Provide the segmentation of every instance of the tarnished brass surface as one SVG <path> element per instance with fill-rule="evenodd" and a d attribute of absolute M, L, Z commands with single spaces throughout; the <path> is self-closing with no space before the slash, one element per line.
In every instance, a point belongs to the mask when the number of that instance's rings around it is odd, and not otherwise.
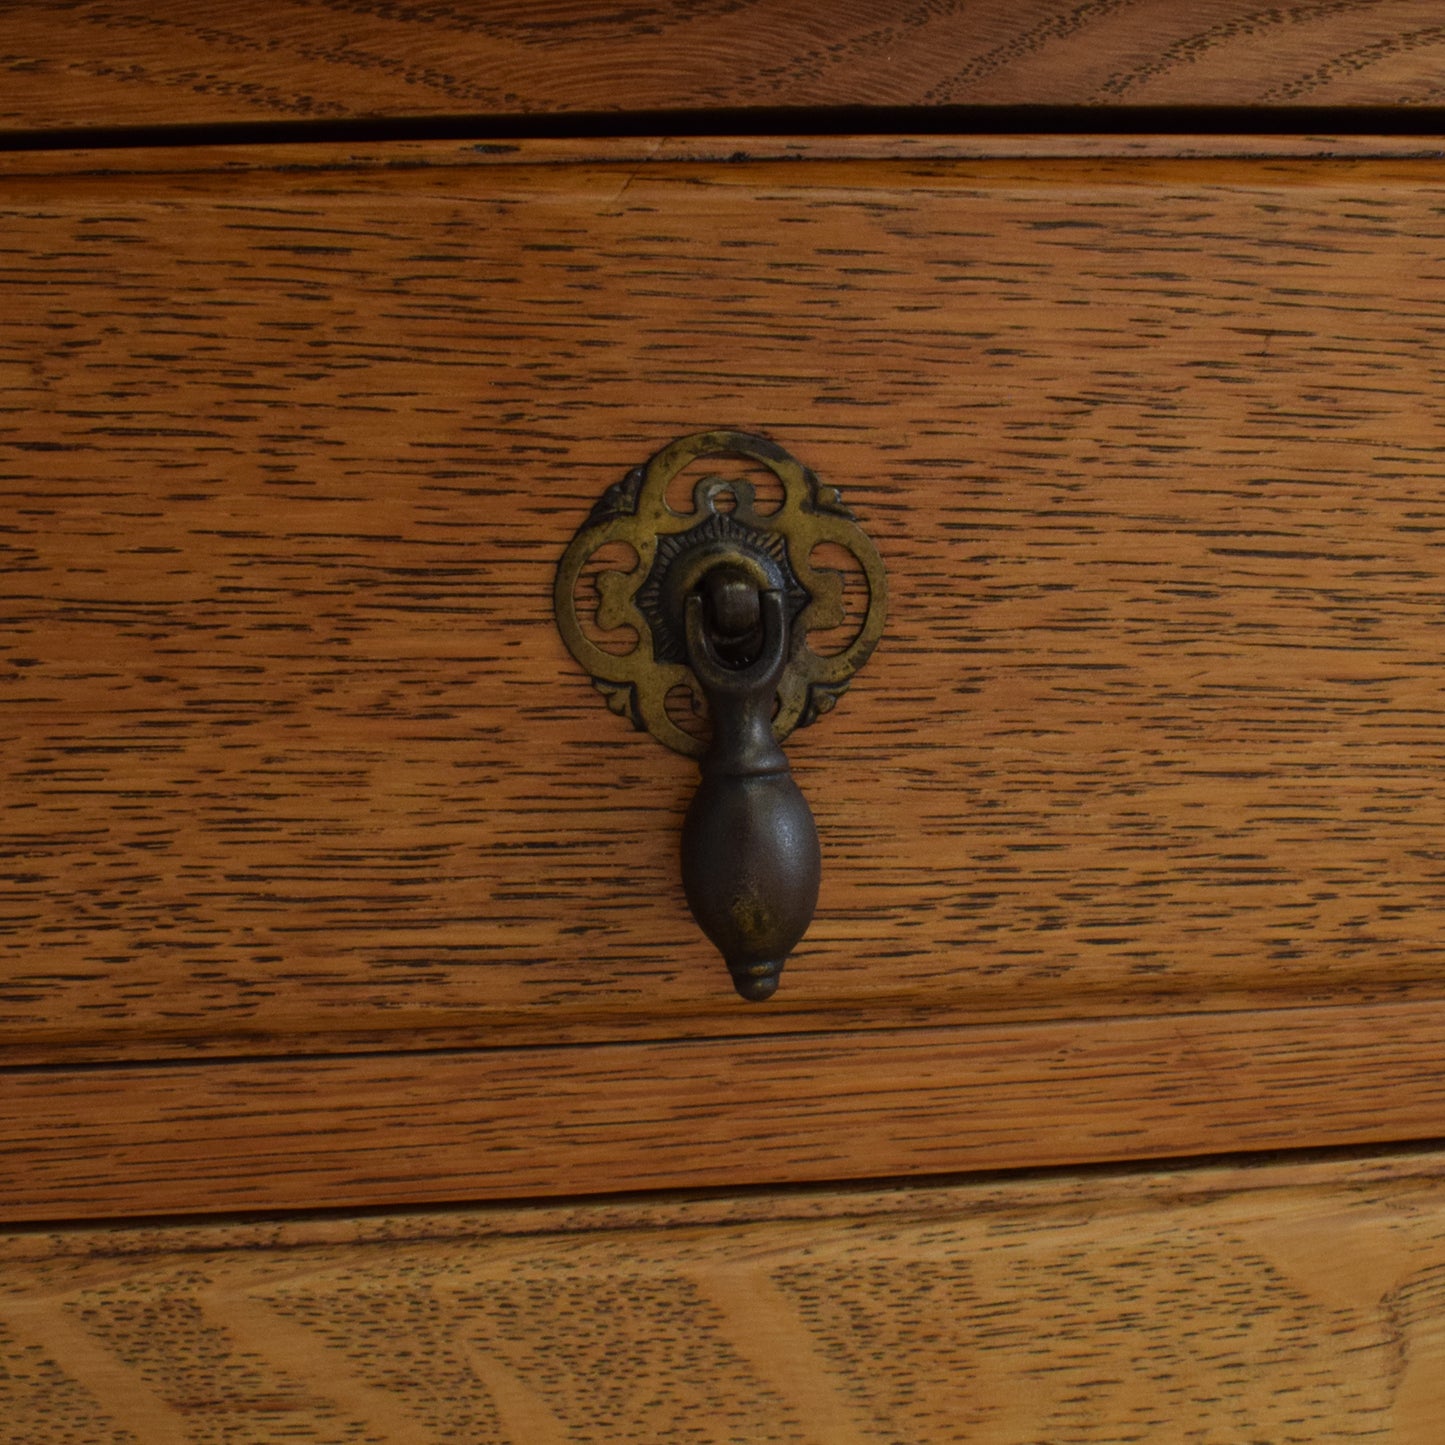
<path fill-rule="evenodd" d="M 670 747 L 700 757 L 702 777 L 683 826 L 683 884 L 695 918 L 723 955 L 739 995 L 757 1002 L 775 993 L 784 962 L 811 922 L 819 888 L 820 850 L 813 818 L 778 742 L 832 707 L 879 639 L 887 590 L 881 560 L 832 489 L 766 438 L 719 430 L 677 440 L 606 492 L 563 556 L 556 580 L 555 605 L 562 636 L 614 709 Z M 806 643 L 809 628 L 835 628 L 843 622 L 842 577 L 810 559 L 819 543 L 841 544 L 857 560 L 867 584 L 868 606 L 853 638 L 837 653 L 819 654 Z M 629 572 L 602 571 L 597 578 L 599 628 L 633 628 L 639 643 L 622 657 L 589 640 L 577 612 L 578 584 L 588 560 L 602 547 L 626 543 L 637 557 Z M 782 484 L 783 501 L 774 512 L 758 507 L 754 485 L 744 476 L 705 475 L 692 486 L 692 511 L 680 514 L 667 501 L 668 484 L 693 461 L 729 455 L 765 465 Z M 665 708 L 668 693 L 683 684 L 706 698 L 711 734 L 706 742 L 679 727 Z"/>
<path fill-rule="evenodd" d="M 753 578 L 758 591 L 780 589 L 788 600 L 790 652 L 779 686 L 772 731 L 779 740 L 830 710 L 882 636 L 887 587 L 881 558 L 833 489 L 768 438 L 721 429 L 677 439 L 606 492 L 563 555 L 556 578 L 554 599 L 559 628 L 567 646 L 614 709 L 672 749 L 698 758 L 706 744 L 669 719 L 665 703 L 668 692 L 679 685 L 698 688 L 687 661 L 684 622 L 686 598 L 718 563 L 727 560 Z M 867 580 L 869 605 L 857 634 L 840 653 L 821 655 L 807 645 L 808 632 L 838 626 L 843 620 L 841 576 L 810 561 L 811 549 L 824 542 L 835 542 L 853 555 Z M 604 629 L 632 627 L 640 639 L 634 651 L 619 657 L 589 639 L 577 614 L 576 586 L 590 556 L 614 541 L 628 544 L 638 557 L 631 571 L 600 573 L 597 624 Z M 712 457 L 743 459 L 765 465 L 781 483 L 784 501 L 775 512 L 759 512 L 752 485 L 742 476 L 705 475 L 693 488 L 691 512 L 676 512 L 665 499 L 670 481 L 693 462 Z"/>

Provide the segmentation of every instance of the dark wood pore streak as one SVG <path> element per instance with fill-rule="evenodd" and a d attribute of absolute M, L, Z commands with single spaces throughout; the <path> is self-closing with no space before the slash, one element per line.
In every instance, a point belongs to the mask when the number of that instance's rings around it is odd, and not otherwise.
<path fill-rule="evenodd" d="M 1173 133 L 1157 131 L 770 135 L 747 134 L 519 137 L 500 141 L 415 139 L 257 143 L 233 141 L 197 146 L 173 137 L 168 144 L 98 148 L 82 144 L 0 152 L 0 175 L 11 185 L 22 176 L 56 178 L 63 174 L 95 180 L 145 175 L 183 177 L 220 173 L 233 178 L 250 172 L 327 172 L 356 179 L 364 172 L 445 167 L 472 171 L 511 167 L 578 165 L 620 171 L 661 164 L 880 161 L 931 167 L 938 162 L 980 161 L 1039 162 L 1059 161 L 1248 159 L 1255 161 L 1300 160 L 1440 160 L 1445 157 L 1445 135 L 1431 134 L 1424 123 L 1416 133 Z"/>
<path fill-rule="evenodd" d="M 1438 1432 L 1440 1267 L 1445 1250 L 1445 1158 L 1423 1156 L 970 1184 L 934 1190 L 832 1192 L 243 1224 L 0 1235 L 0 1354 L 9 1442 L 224 1439 L 231 1445 L 267 1445 L 280 1439 L 434 1442 L 597 1442 L 632 1438 L 829 1445 L 866 1441 L 1116 1444 L 1129 1440 L 1378 1438 L 1432 1445 Z"/>
<path fill-rule="evenodd" d="M 967 5 L 882 6 L 875 0 L 662 0 L 619 8 L 577 0 L 538 6 L 530 0 L 489 0 L 485 5 L 385 6 L 357 0 L 233 0 L 222 15 L 198 0 L 118 6 L 102 0 L 21 0 L 6 6 L 0 45 L 0 127 L 16 130 L 268 120 L 531 114 L 640 110 L 962 105 L 1385 106 L 1442 102 L 1445 25 L 1433 0 L 1305 0 L 1286 6 L 1232 0 L 977 0 Z"/>
<path fill-rule="evenodd" d="M 256 1051 L 257 1037 L 455 1027 L 473 1042 L 664 1033 L 1216 1006 L 1439 989 L 1445 884 L 1445 711 L 1441 711 L 1443 191 L 1433 163 L 1231 161 L 499 168 L 49 179 L 22 172 L 0 186 L 0 608 L 0 1011 L 8 1045 L 144 1052 L 198 1037 Z M 694 770 L 609 715 L 564 653 L 549 612 L 555 558 L 601 490 L 665 440 L 712 424 L 766 431 L 845 489 L 890 566 L 894 604 L 885 642 L 839 710 L 790 746 L 822 828 L 826 863 L 819 917 L 774 1006 L 742 1012 L 681 903 L 674 848 Z"/>
<path fill-rule="evenodd" d="M 1107 1020 L 982 1028 L 459 1053 L 0 1072 L 1 1218 L 12 1221 L 303 1208 L 347 1208 L 676 1188 L 811 1182 L 1445 1137 L 1445 1073 L 1438 1067 L 1445 1006 L 1421 1004 Z"/>

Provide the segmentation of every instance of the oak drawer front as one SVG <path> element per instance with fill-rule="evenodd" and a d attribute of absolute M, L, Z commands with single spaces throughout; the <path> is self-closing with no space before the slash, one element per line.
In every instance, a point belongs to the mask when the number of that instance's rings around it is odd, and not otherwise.
<path fill-rule="evenodd" d="M 11 1439 L 31 1441 L 326 1438 L 386 1441 L 593 1442 L 647 1438 L 833 1445 L 838 1441 L 1071 1441 L 1385 1438 L 1428 1445 L 1438 1432 L 1438 1281 L 1445 1226 L 1441 1156 L 975 1183 L 947 1189 L 833 1191 L 322 1220 L 0 1235 L 0 1359 Z"/>
<path fill-rule="evenodd" d="M 1270 158 L 536 162 L 434 144 L 368 156 L 324 148 L 125 159 L 10 157 L 0 187 L 4 669 L 0 672 L 5 1108 L 38 1164 L 12 1181 L 11 1216 L 472 1197 L 626 1187 L 664 1145 L 653 1183 L 780 1180 L 1439 1134 L 1432 1042 L 1444 884 L 1439 686 L 1441 192 L 1433 162 Z M 770 434 L 842 491 L 884 553 L 893 600 L 884 642 L 839 709 L 789 745 L 824 838 L 820 913 L 772 1004 L 744 1007 L 685 911 L 675 841 L 696 770 L 611 717 L 563 650 L 550 610 L 556 559 L 600 492 L 669 439 L 715 425 Z M 726 1082 L 739 1057 L 761 1087 L 691 1159 L 688 1120 L 710 1100 L 685 1088 L 654 1120 L 646 1079 Z M 342 1167 L 263 1172 L 352 1098 L 362 1122 L 340 1131 Z M 107 1173 L 35 1116 L 39 1097 L 131 1167 Z M 868 1123 L 851 1142 L 830 1134 L 831 1100 L 854 1079 Z M 1253 1072 L 1210 1112 L 1217 1039 Z M 383 1117 L 432 1141 L 389 1153 L 372 1129 Z M 1397 1088 L 1384 1109 L 1357 1072 L 1382 1058 Z M 92 1108 L 128 1062 L 121 1123 Z M 284 1096 L 305 1117 L 290 1134 L 266 1102 Z M 995 1069 L 1014 1082 L 992 1101 L 977 1086 Z M 549 1080 L 581 1103 L 558 1122 Z M 1134 1120 L 1128 1078 L 1158 1105 Z"/>
<path fill-rule="evenodd" d="M 341 23 L 301 0 L 253 0 L 230 7 L 222 27 L 198 7 L 137 3 L 120 13 L 98 0 L 77 0 L 59 15 L 47 0 L 14 0 L 8 5 L 0 136 L 62 128 L 424 117 L 542 117 L 586 135 L 598 112 L 653 112 L 652 121 L 710 119 L 714 130 L 751 108 L 784 106 L 806 126 L 816 109 L 847 108 L 870 130 L 894 120 L 866 108 L 910 108 L 925 125 L 945 106 L 1077 106 L 1115 113 L 1122 106 L 1246 107 L 1272 118 L 1271 130 L 1312 132 L 1321 106 L 1345 120 L 1363 108 L 1438 104 L 1444 44 L 1432 0 L 1388 0 L 1345 8 L 1325 0 L 1276 10 L 1234 0 L 1167 6 L 1156 0 L 1116 0 L 1084 10 L 1063 0 L 974 0 L 966 9 L 842 7 L 824 0 L 735 0 L 702 7 L 687 0 L 655 0 L 636 11 L 601 11 L 589 0 L 552 0 L 544 11 L 524 3 L 492 3 L 486 9 L 352 8 Z"/>
<path fill-rule="evenodd" d="M 1435 986 L 1445 882 L 1437 622 L 1441 614 L 1440 189 L 1428 164 L 1120 161 L 627 167 L 464 164 L 446 149 L 409 169 L 329 166 L 112 176 L 14 174 L 4 184 L 4 770 L 6 1043 L 145 1051 L 171 1040 L 442 1030 L 491 1041 L 791 1029 L 809 1020 L 879 1023 L 1152 1010 Z M 741 1011 L 681 904 L 674 850 L 694 769 L 609 716 L 561 646 L 549 609 L 557 556 L 601 489 L 671 438 L 716 423 L 774 434 L 846 495 L 884 551 L 894 596 L 884 644 L 837 711 L 791 744 L 827 854 L 819 916 L 773 1005 Z"/>

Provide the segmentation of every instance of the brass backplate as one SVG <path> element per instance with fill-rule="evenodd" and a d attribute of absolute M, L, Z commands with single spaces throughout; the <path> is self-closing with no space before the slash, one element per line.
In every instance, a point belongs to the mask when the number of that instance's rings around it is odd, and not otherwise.
<path fill-rule="evenodd" d="M 767 437 L 718 429 L 677 439 L 607 490 L 564 553 L 555 579 L 554 606 L 562 638 L 613 709 L 675 751 L 700 757 L 706 743 L 674 722 L 667 709 L 668 694 L 682 685 L 701 695 L 687 663 L 683 618 L 687 597 L 709 569 L 724 561 L 755 578 L 761 591 L 776 590 L 785 595 L 790 619 L 791 655 L 779 686 L 773 733 L 779 740 L 831 709 L 879 640 L 885 621 L 886 580 L 881 557 L 833 489 Z M 811 560 L 815 547 L 834 542 L 853 556 L 866 582 L 868 601 L 859 629 L 839 652 L 818 653 L 808 645 L 808 632 L 841 627 L 845 619 L 842 573 Z M 596 627 L 633 629 L 637 647 L 620 656 L 588 637 L 578 613 L 578 584 L 590 557 L 612 543 L 625 543 L 637 560 L 627 571 L 605 570 L 597 575 Z M 744 475 L 706 474 L 691 488 L 692 510 L 677 511 L 666 496 L 675 476 L 695 463 L 713 457 L 762 465 L 781 483 L 782 503 L 772 510 L 759 506 L 753 485 Z"/>

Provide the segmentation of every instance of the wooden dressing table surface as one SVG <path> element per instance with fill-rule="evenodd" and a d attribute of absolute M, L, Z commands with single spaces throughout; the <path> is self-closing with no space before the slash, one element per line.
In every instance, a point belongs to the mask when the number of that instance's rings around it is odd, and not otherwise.
<path fill-rule="evenodd" d="M 1240 1441 L 1435 1440 L 1444 1236 L 1445 731 L 1439 637 L 1445 609 L 1445 160 L 1439 135 L 1445 36 L 1426 4 L 991 4 L 927 11 L 806 3 L 400 7 L 277 4 L 9 7 L 0 62 L 0 1442 Z M 603 492 L 676 438 L 721 427 L 769 438 L 842 493 L 888 569 L 887 628 L 839 706 L 786 742 L 823 845 L 818 913 L 770 1002 L 744 1004 L 687 911 L 676 852 L 697 768 L 611 714 L 565 647 L 552 611 L 558 559 Z"/>

